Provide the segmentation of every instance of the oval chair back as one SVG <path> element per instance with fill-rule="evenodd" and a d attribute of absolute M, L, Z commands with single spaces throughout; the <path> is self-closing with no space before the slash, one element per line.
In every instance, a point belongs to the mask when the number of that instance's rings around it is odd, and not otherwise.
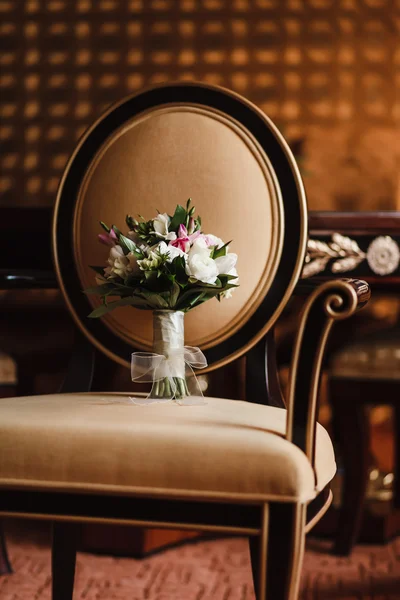
<path fill-rule="evenodd" d="M 152 312 L 125 307 L 109 313 L 100 319 L 89 319 L 88 315 L 99 302 L 98 298 L 85 295 L 82 290 L 95 284 L 91 265 L 106 265 L 108 249 L 97 243 L 100 220 L 124 230 L 125 215 L 152 217 L 158 211 L 171 213 L 177 204 L 184 204 L 191 197 L 197 213 L 202 216 L 202 229 L 227 241 L 232 240 L 230 251 L 237 253 L 240 286 L 229 300 L 206 302 L 185 316 L 185 342 L 204 350 L 210 370 L 236 359 L 255 345 L 270 329 L 285 306 L 301 272 L 305 256 L 307 233 L 307 213 L 304 189 L 296 162 L 286 142 L 269 118 L 246 99 L 225 89 L 196 83 L 179 83 L 151 88 L 118 102 L 99 118 L 81 139 L 66 168 L 59 188 L 53 221 L 53 250 L 58 281 L 68 307 L 78 327 L 97 348 L 119 363 L 129 366 L 131 351 L 152 349 Z"/>

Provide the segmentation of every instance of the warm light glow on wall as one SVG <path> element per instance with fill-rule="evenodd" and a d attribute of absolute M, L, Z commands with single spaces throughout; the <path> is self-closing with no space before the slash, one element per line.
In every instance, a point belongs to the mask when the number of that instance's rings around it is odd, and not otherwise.
<path fill-rule="evenodd" d="M 303 138 L 309 179 L 308 186 L 311 207 L 351 207 L 350 193 L 344 201 L 335 185 L 347 168 L 347 157 L 359 164 L 360 178 L 369 182 L 353 192 L 354 202 L 367 202 L 369 207 L 387 207 L 397 196 L 397 162 L 400 155 L 395 128 L 400 120 L 400 47 L 398 40 L 400 25 L 400 0 L 20 0 L 0 0 L 0 29 L 3 51 L 0 57 L 0 135 L 3 145 L 0 181 L 1 203 L 52 204 L 54 199 L 54 180 L 60 176 L 64 163 L 82 132 L 109 104 L 152 83 L 193 79 L 222 85 L 244 94 L 269 114 L 282 128 L 289 139 Z M 365 194 L 375 185 L 383 185 L 384 193 Z M 380 156 L 374 157 L 376 144 L 383 146 Z"/>

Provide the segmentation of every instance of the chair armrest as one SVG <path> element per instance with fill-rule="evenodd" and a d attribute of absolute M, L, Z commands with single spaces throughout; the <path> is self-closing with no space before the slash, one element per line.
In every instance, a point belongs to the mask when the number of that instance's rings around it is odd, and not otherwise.
<path fill-rule="evenodd" d="M 366 282 L 354 279 L 339 279 L 319 283 L 308 295 L 300 317 L 300 323 L 294 345 L 290 370 L 287 424 L 287 439 L 303 450 L 314 467 L 315 460 L 315 446 L 316 424 L 321 368 L 328 336 L 334 321 L 348 318 L 367 303 L 370 297 L 370 288 Z M 305 293 L 312 287 L 307 284 Z"/>
<path fill-rule="evenodd" d="M 299 280 L 292 294 L 299 297 L 308 297 L 326 283 L 330 282 L 334 284 L 341 282 L 348 282 L 355 290 L 360 299 L 359 304 L 356 310 L 361 309 L 368 301 L 370 297 L 370 291 L 369 284 L 362 280 L 346 278 L 336 279 L 332 279 L 313 277 L 312 278 Z"/>

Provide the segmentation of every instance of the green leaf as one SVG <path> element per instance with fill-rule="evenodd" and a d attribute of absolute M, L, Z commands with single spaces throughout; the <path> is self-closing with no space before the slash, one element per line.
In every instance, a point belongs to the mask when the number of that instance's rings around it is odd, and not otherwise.
<path fill-rule="evenodd" d="M 122 283 L 114 282 L 114 288 L 115 294 L 124 297 L 133 295 L 135 292 L 139 283 L 139 281 L 137 281 L 136 285 L 129 285 L 125 283 Z"/>
<path fill-rule="evenodd" d="M 201 230 L 201 218 L 199 215 L 195 220 L 195 231 Z"/>
<path fill-rule="evenodd" d="M 103 276 L 104 274 L 104 267 L 90 266 L 91 269 L 97 273 Z"/>
<path fill-rule="evenodd" d="M 214 297 L 220 302 L 221 300 L 221 296 L 222 292 L 221 289 L 219 292 L 206 294 L 205 295 L 199 298 L 194 302 L 192 302 L 186 308 L 182 308 L 180 309 L 184 312 L 188 312 L 190 310 Z M 228 285 L 223 291 L 225 291 L 230 288 L 237 287 L 239 286 L 232 285 Z"/>
<path fill-rule="evenodd" d="M 229 289 L 236 288 L 240 287 L 238 286 L 240 285 L 232 284 L 228 284 L 219 292 L 221 293 Z"/>
<path fill-rule="evenodd" d="M 160 294 L 146 290 L 142 288 L 138 293 L 141 297 L 145 298 L 148 303 L 152 305 L 152 307 L 156 308 L 165 309 L 169 308 L 168 303 Z"/>
<path fill-rule="evenodd" d="M 176 308 L 179 309 L 184 309 L 190 302 L 192 297 L 198 297 L 205 293 L 205 290 L 199 287 L 191 287 L 193 288 L 186 289 L 180 297 L 178 302 L 177 303 Z"/>
<path fill-rule="evenodd" d="M 167 267 L 170 273 L 176 276 L 176 278 L 179 283 L 186 284 L 188 280 L 188 277 L 185 270 L 185 259 L 181 256 L 177 256 L 171 263 L 167 263 Z"/>
<path fill-rule="evenodd" d="M 95 309 L 89 314 L 89 318 L 96 318 L 100 317 L 116 308 L 123 306 L 135 305 L 135 297 L 129 296 L 130 297 L 123 298 L 115 302 L 110 303 L 106 305 L 105 303 L 101 305 Z"/>
<path fill-rule="evenodd" d="M 239 277 L 236 275 L 219 275 L 219 278 L 221 282 L 223 288 L 226 284 L 230 281 L 235 280 Z"/>
<path fill-rule="evenodd" d="M 175 282 L 174 281 L 170 292 L 170 297 L 169 302 L 170 308 L 174 308 L 177 303 L 181 290 L 180 286 Z"/>
<path fill-rule="evenodd" d="M 129 274 L 124 281 L 123 287 L 132 290 L 132 292 L 139 287 L 140 281 L 141 283 L 141 278 L 136 275 Z M 119 286 L 120 284 L 122 288 L 122 286 L 120 283 Z"/>
<path fill-rule="evenodd" d="M 216 293 L 209 293 L 211 294 L 205 293 L 201 294 L 192 299 L 190 303 L 189 303 L 184 307 L 180 309 L 184 312 L 186 312 L 215 297 L 219 300 L 220 292 Z"/>
<path fill-rule="evenodd" d="M 136 308 L 151 310 L 153 309 L 153 308 L 146 299 L 139 294 L 136 294 L 133 296 L 134 302 L 132 305 Z"/>
<path fill-rule="evenodd" d="M 100 224 L 103 229 L 108 233 L 110 232 L 110 229 L 104 222 L 100 221 Z"/>
<path fill-rule="evenodd" d="M 144 281 L 148 284 L 156 282 L 158 274 L 158 272 L 156 271 L 144 271 Z"/>
<path fill-rule="evenodd" d="M 208 295 L 204 292 L 202 292 L 202 293 L 196 296 L 192 299 L 190 300 L 189 305 L 191 307 L 198 303 L 200 300 L 204 300 L 204 301 L 208 299 L 207 296 Z"/>
<path fill-rule="evenodd" d="M 180 297 L 178 302 L 175 308 L 185 312 L 197 305 L 215 297 L 217 297 L 226 290 L 239 286 L 232 284 L 227 284 L 224 286 L 214 286 L 210 284 L 202 284 L 197 286 L 188 287 Z"/>
<path fill-rule="evenodd" d="M 106 295 L 111 291 L 115 291 L 117 287 L 112 284 L 108 283 L 104 283 L 104 284 L 91 287 L 88 288 L 84 290 L 83 289 L 84 293 L 89 295 L 91 294 Z"/>
<path fill-rule="evenodd" d="M 118 238 L 119 243 L 125 255 L 129 254 L 131 251 L 137 258 L 142 259 L 143 255 L 142 251 L 138 248 L 134 242 L 127 237 L 123 235 L 117 227 L 113 225 L 113 229 L 116 234 Z"/>
<path fill-rule="evenodd" d="M 186 312 L 193 308 L 199 303 L 201 303 L 201 301 L 204 297 L 204 292 L 200 292 L 202 293 L 198 293 L 192 298 L 184 303 L 180 302 L 179 303 L 177 307 L 178 309 L 184 311 L 182 312 Z"/>
<path fill-rule="evenodd" d="M 187 213 L 185 208 L 180 205 L 177 205 L 175 211 L 175 212 L 169 225 L 169 232 L 173 231 L 176 233 L 178 229 L 180 224 L 185 224 L 186 220 L 186 217 Z"/>
<path fill-rule="evenodd" d="M 214 249 L 212 258 L 216 259 L 217 258 L 221 256 L 225 256 L 227 252 L 227 249 L 228 245 L 232 243 L 232 240 L 228 242 L 221 247 L 217 249 L 217 248 Z"/>
<path fill-rule="evenodd" d="M 122 232 L 114 225 L 112 225 L 112 228 L 117 237 L 118 241 L 119 243 L 120 241 L 119 239 L 122 234 Z M 121 246 L 124 252 L 124 254 L 126 253 L 123 246 L 123 242 L 121 245 Z"/>
<path fill-rule="evenodd" d="M 128 251 L 128 253 L 131 252 L 140 254 L 141 257 L 142 253 L 137 247 L 135 243 L 127 237 L 122 234 L 120 234 L 119 240 L 121 245 L 123 245 Z"/>
<path fill-rule="evenodd" d="M 157 271 L 152 271 L 150 272 L 144 272 L 145 277 L 143 281 L 143 288 L 154 293 L 169 292 L 174 281 L 175 276 L 168 273 Z"/>
<path fill-rule="evenodd" d="M 130 230 L 133 230 L 135 226 L 139 225 L 138 224 L 138 223 L 132 216 L 128 215 L 126 217 L 126 224 Z"/>
<path fill-rule="evenodd" d="M 113 229 L 117 236 L 118 238 L 121 234 L 122 236 L 122 233 L 117 226 L 113 225 L 112 224 L 112 229 Z"/>
<path fill-rule="evenodd" d="M 195 284 L 196 289 L 197 288 L 208 289 L 220 289 L 222 286 L 221 279 L 217 278 L 214 284 L 210 284 L 204 283 L 194 278 L 190 277 L 188 281 L 189 281 L 190 284 Z M 188 288 L 190 290 L 189 285 Z M 195 289 L 193 287 L 191 289 Z"/>

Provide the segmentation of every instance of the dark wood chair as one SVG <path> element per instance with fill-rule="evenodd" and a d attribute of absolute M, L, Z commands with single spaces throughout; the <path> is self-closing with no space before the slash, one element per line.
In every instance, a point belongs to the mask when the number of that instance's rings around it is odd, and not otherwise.
<path fill-rule="evenodd" d="M 175 84 L 151 89 L 117 103 L 92 126 L 80 142 L 65 171 L 57 199 L 53 225 L 53 250 L 58 283 L 79 333 L 61 394 L 5 399 L 0 402 L 0 516 L 45 519 L 53 521 L 53 600 L 72 600 L 78 529 L 81 523 L 109 523 L 192 530 L 249 536 L 257 600 L 296 600 L 306 535 L 331 504 L 330 484 L 336 469 L 333 447 L 327 433 L 316 421 L 320 372 L 327 338 L 334 321 L 349 317 L 369 300 L 369 287 L 364 281 L 342 280 L 296 286 L 303 267 L 307 238 L 307 210 L 301 178 L 290 150 L 270 120 L 248 101 L 229 91 L 197 84 Z M 87 320 L 92 304 L 82 291 L 93 279 L 88 265 L 102 263 L 105 257 L 96 242 L 98 220 L 122 222 L 126 214 L 165 211 L 190 193 L 207 229 L 233 241 L 239 256 L 240 286 L 231 301 L 204 305 L 186 315 L 186 339 L 190 344 L 202 346 L 208 362 L 208 372 L 246 354 L 246 402 L 208 397 L 204 406 L 182 407 L 174 403 L 142 408 L 126 402 L 126 394 L 90 393 L 98 351 L 127 367 L 132 349 L 151 349 L 151 314 L 128 309 L 102 320 Z M 273 354 L 273 326 L 295 289 L 306 297 L 294 346 L 287 411 L 280 393 Z M 2 566 L 8 570 L 4 544 Z"/>

